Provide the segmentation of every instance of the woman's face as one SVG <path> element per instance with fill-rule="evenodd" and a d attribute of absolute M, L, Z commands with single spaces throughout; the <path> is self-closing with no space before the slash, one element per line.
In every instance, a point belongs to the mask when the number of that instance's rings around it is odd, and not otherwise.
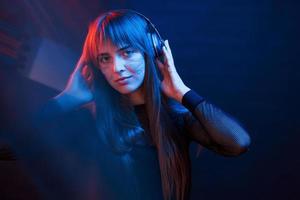
<path fill-rule="evenodd" d="M 145 62 L 143 54 L 138 50 L 130 46 L 126 45 L 119 47 L 116 46 L 109 41 L 101 43 L 97 59 L 98 61 L 98 67 L 101 71 L 110 85 L 116 90 L 122 94 L 129 94 L 139 89 L 143 82 L 145 74 Z"/>

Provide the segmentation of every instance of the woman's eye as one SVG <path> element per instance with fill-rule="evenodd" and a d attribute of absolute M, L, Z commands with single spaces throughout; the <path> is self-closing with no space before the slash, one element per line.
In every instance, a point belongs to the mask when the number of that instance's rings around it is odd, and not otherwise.
<path fill-rule="evenodd" d="M 123 51 L 123 56 L 128 57 L 132 56 L 132 54 L 136 51 L 132 50 L 127 50 Z"/>
<path fill-rule="evenodd" d="M 99 62 L 102 63 L 109 63 L 111 59 L 110 56 L 103 56 L 99 58 Z"/>

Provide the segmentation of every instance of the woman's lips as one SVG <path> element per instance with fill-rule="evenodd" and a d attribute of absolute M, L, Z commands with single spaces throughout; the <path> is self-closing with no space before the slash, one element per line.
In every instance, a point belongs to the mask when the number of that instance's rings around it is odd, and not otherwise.
<path fill-rule="evenodd" d="M 130 76 L 128 77 L 123 77 L 116 80 L 116 82 L 122 85 L 126 85 L 128 83 L 128 79 L 132 77 Z"/>

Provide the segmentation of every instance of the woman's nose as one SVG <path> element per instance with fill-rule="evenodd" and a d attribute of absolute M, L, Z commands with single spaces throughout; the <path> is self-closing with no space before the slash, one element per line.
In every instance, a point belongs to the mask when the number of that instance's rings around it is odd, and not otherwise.
<path fill-rule="evenodd" d="M 125 70 L 126 69 L 125 65 L 125 61 L 122 57 L 118 56 L 115 56 L 114 61 L 114 72 L 120 72 Z"/>

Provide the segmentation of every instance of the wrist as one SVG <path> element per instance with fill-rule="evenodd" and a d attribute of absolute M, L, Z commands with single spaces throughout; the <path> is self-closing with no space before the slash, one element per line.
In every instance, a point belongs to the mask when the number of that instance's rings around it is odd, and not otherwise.
<path fill-rule="evenodd" d="M 185 94 L 192 89 L 190 89 L 190 88 L 184 85 L 184 86 L 181 87 L 177 90 L 175 100 L 176 100 L 181 103 L 182 103 L 182 99 Z"/>
<path fill-rule="evenodd" d="M 182 105 L 183 105 L 187 108 L 192 112 L 194 111 L 197 106 L 201 103 L 205 101 L 205 98 L 199 95 L 199 94 L 192 90 L 189 91 L 183 96 L 182 101 Z"/>
<path fill-rule="evenodd" d="M 80 106 L 80 102 L 72 95 L 66 92 L 61 92 L 61 93 L 54 97 L 54 99 L 59 106 L 63 111 L 69 111 L 75 108 Z"/>

